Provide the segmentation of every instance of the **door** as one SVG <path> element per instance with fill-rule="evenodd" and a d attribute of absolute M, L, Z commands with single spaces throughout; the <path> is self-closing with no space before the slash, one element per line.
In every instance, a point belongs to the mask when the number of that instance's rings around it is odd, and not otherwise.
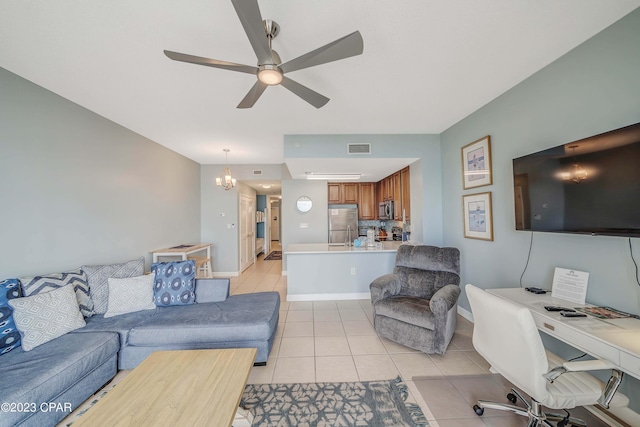
<path fill-rule="evenodd" d="M 240 197 L 240 271 L 243 271 L 255 262 L 255 219 L 256 215 L 255 210 L 255 200 L 242 194 Z"/>
<path fill-rule="evenodd" d="M 271 241 L 279 241 L 280 231 L 280 207 L 271 207 L 271 219 L 270 223 L 271 227 Z"/>

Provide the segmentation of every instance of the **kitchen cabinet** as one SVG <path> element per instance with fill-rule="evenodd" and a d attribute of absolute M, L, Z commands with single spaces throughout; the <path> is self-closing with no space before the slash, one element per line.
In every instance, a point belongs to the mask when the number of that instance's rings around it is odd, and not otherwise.
<path fill-rule="evenodd" d="M 396 172 L 391 176 L 391 180 L 393 188 L 393 196 L 392 200 L 394 201 L 394 220 L 402 220 L 402 194 L 401 179 L 400 172 Z"/>
<path fill-rule="evenodd" d="M 328 204 L 358 204 L 359 183 L 328 183 Z"/>
<path fill-rule="evenodd" d="M 408 166 L 400 171 L 401 188 L 402 198 L 401 196 L 402 209 L 405 213 L 405 218 L 408 222 L 410 219 L 410 170 Z M 402 210 L 401 213 L 402 216 Z"/>
<path fill-rule="evenodd" d="M 410 169 L 407 167 L 383 179 L 377 183 L 376 194 L 376 204 L 386 201 L 394 201 L 394 208 L 393 219 L 401 222 L 404 210 L 405 214 L 405 219 L 410 221 Z"/>
<path fill-rule="evenodd" d="M 381 187 L 381 191 L 382 199 L 379 201 L 390 201 L 394 200 L 394 191 L 393 176 L 389 176 L 377 183 Z"/>
<path fill-rule="evenodd" d="M 376 184 L 374 183 L 360 183 L 359 185 L 358 220 L 372 220 L 376 219 L 377 212 L 376 197 L 375 198 Z"/>
<path fill-rule="evenodd" d="M 342 187 L 343 203 L 350 204 L 358 204 L 359 200 L 358 192 L 360 183 L 342 183 L 341 185 Z"/>
<path fill-rule="evenodd" d="M 328 203 L 331 204 L 339 204 L 343 203 L 342 200 L 342 193 L 341 184 L 339 183 L 328 183 Z"/>

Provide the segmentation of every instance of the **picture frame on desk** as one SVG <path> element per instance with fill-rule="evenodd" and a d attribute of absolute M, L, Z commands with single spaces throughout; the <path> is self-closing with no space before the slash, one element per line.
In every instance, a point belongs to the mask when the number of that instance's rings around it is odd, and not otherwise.
<path fill-rule="evenodd" d="M 490 136 L 487 135 L 461 148 L 463 179 L 463 189 L 475 188 L 492 184 L 491 149 Z"/>
<path fill-rule="evenodd" d="M 464 237 L 467 238 L 491 241 L 494 241 L 492 219 L 492 203 L 491 192 L 484 192 L 475 194 L 463 195 L 463 213 Z"/>

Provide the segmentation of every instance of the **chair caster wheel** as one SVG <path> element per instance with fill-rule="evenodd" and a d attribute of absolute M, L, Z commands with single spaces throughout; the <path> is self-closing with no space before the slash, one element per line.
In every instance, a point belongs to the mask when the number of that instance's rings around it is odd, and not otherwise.
<path fill-rule="evenodd" d="M 507 399 L 513 404 L 515 404 L 517 402 L 517 398 L 515 394 L 511 393 L 508 393 L 507 395 Z"/>
<path fill-rule="evenodd" d="M 482 416 L 484 412 L 484 408 L 481 407 L 477 405 L 474 405 L 473 408 L 475 412 L 478 416 Z"/>

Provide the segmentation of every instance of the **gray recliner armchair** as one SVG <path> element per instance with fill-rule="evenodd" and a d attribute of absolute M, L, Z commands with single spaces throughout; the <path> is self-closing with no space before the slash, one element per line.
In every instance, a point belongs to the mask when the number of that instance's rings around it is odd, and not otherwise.
<path fill-rule="evenodd" d="M 374 324 L 374 328 L 380 336 L 414 349 L 427 353 L 444 354 L 455 330 L 457 310 L 457 301 L 461 291 L 459 284 L 460 279 L 459 250 L 455 248 L 443 248 L 432 246 L 403 244 L 398 249 L 393 274 L 388 274 L 375 279 L 370 285 Z"/>

